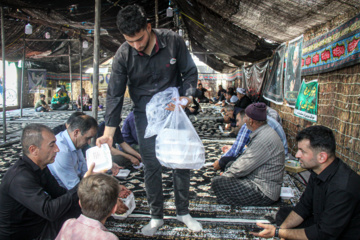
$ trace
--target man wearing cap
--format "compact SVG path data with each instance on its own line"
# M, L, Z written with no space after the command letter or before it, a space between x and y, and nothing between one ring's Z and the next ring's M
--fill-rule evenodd
M239 108L244 109L249 105L251 104L251 100L246 94L246 90L243 88L237 88L236 91L238 100L235 104L235 107Z
M70 103L70 99L65 91L64 93L62 89L60 87L56 89L56 93L53 97L51 103L51 108L54 110L67 110L69 106L68 104Z
M270 205L279 199L281 186L284 173L284 166L285 156L283 144L278 134L267 124L266 105L263 103L255 103L248 106L245 110L245 116L244 120L247 126L252 132L250 135L250 140L245 151L228 167L222 175L212 179L212 187L219 203L233 205Z

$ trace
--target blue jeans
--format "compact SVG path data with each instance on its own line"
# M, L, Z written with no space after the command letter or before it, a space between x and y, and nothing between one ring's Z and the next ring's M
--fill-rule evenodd
M51 104L51 108L54 110L67 110L69 107L69 105L67 104Z
M47 112L47 109L41 106L35 109L36 112L42 112L40 111Z

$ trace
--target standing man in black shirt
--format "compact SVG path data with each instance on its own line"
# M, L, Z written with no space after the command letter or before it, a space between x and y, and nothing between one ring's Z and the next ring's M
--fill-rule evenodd
M125 91L128 84L130 96L134 103L134 110L135 122L142 160L145 166L145 173L144 178L148 203L150 204L151 222L142 228L142 234L152 236L163 224L163 208L164 202L162 186L162 168L155 154L155 136L148 138L144 138L145 130L147 125L146 110L146 105L155 94L165 90L170 87L179 87L180 98L187 98L189 105L196 92L197 74L197 69L183 40L180 36L169 30L152 29L151 24L147 22L147 18L143 9L137 5L131 5L122 9L117 15L117 25L126 40L119 48L113 60L112 71L107 93L107 102L105 120L106 125L103 136L97 139L98 147L102 143L107 143L111 146L115 130L119 126ZM175 201L178 220L185 223L193 232L202 230L201 224L191 217L188 210L189 202L190 171L185 169L174 169L173 174Z
M0 186L0 239L17 239L21 240L38 238L41 239L54 239L59 231L64 221L71 218L80 216L81 210L78 203L77 186L68 191L58 185L57 181L51 174L47 165L54 162L56 154L59 150L55 142L56 139L51 129L41 124L30 124L25 127L22 134L21 142L24 156L17 161L7 172L4 177ZM92 170L90 169L85 175L89 175Z
M336 142L333 133L329 128L322 126L313 126L300 131L296 138L298 145L298 151L295 157L299 158L301 167L311 170L311 174L310 179L305 191L301 197L299 203L292 209L281 208L276 217L277 223L280 227L259 223L257 225L265 229L259 233L253 233L254 235L267 238L278 237L285 239L311 239L324 240L333 239L350 240L360 239L360 176L339 159L335 155Z

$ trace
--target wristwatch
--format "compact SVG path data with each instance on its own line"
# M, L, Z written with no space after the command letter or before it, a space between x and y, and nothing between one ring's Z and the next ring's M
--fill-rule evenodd
M275 238L279 238L279 233L280 227L276 227L275 232L274 238L275 236Z

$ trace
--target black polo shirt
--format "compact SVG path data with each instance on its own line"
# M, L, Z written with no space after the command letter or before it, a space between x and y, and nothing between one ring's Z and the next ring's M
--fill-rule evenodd
M318 175L312 171L307 188L301 197L300 201L293 210L304 219L313 216L315 224L309 227L305 228L305 232L308 239L352 239L350 240L360 239L360 176L349 168L349 167L338 158Z
M7 172L3 178L0 187L0 239L33 239L39 236L45 226L47 221L54 221L66 214L72 205L78 203L77 187L69 191L59 186L56 180L51 174L47 167L42 170L30 159L26 155L17 161Z
M252 103L250 98L246 95L240 99L235 103L235 107L243 109L247 109L245 108L250 105Z
M173 31L162 29L154 29L153 31L156 35L156 44L150 56L140 53L133 48L125 41L118 50L113 60L112 71L108 87L107 96L105 120L106 126L110 126L115 127L119 126L121 113L126 85L128 85L130 96L134 103L134 113L139 112L145 112L146 105L155 94L165 90L170 87L179 87L180 96L194 96L198 77L197 73L197 69L185 44L183 39Z

